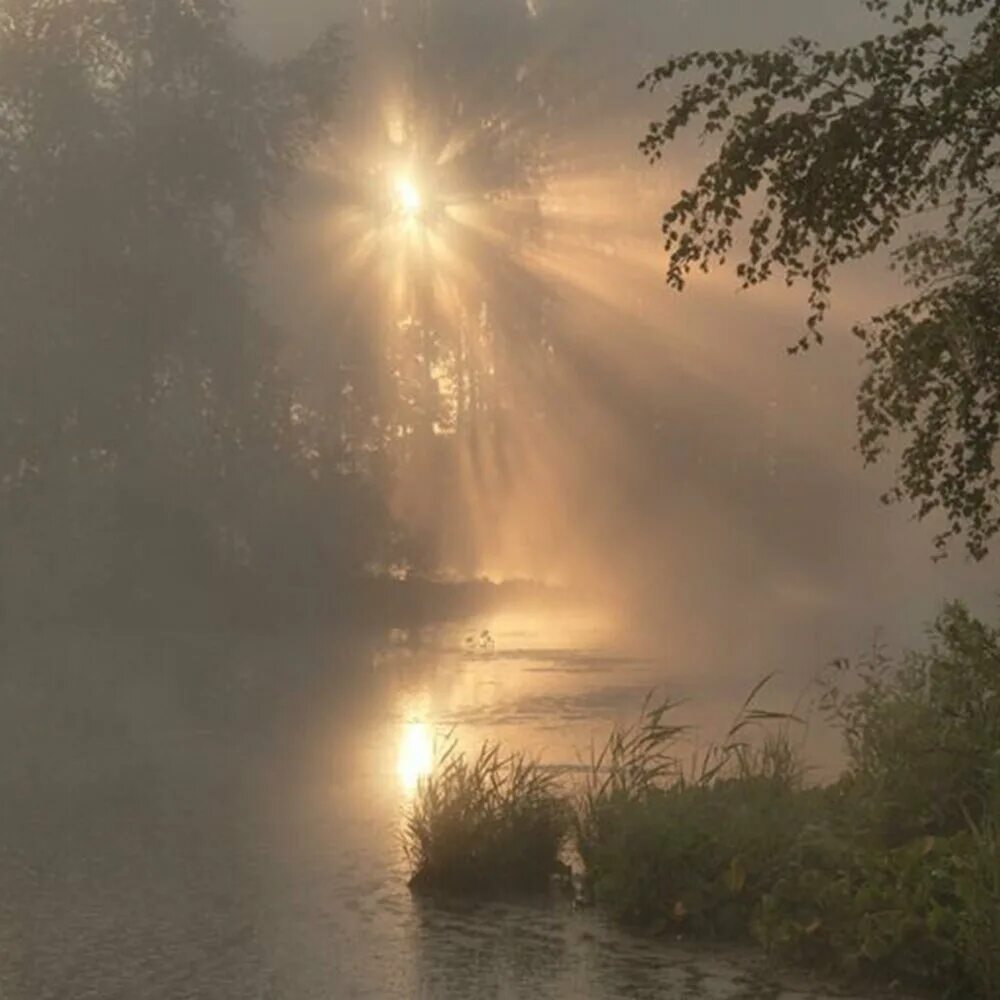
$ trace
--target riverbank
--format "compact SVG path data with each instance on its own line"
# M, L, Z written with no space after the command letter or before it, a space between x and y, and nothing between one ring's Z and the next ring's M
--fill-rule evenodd
M522 753L506 753L494 743L469 756L448 745L408 813L406 835L415 888L477 893L534 885L565 871L566 849L579 865L581 896L621 924L673 940L756 941L768 954L841 980L912 989L939 998L994 1000L1000 993L1000 632L978 621L959 605L951 605L934 621L927 649L893 661L880 652L858 665L839 664L821 688L820 707L844 735L848 766L838 780L819 786L811 784L792 735L797 719L757 708L758 684L722 741L687 757L675 702L647 703L635 724L614 727L602 750L592 754L582 786L567 792L556 773Z
M620 926L600 907L576 908L568 897L438 900L412 895L399 845L399 822L432 735L453 728L471 745L499 738L570 768L592 732L601 740L617 714L641 703L644 691L677 678L664 664L629 660L625 650L580 618L517 614L429 630L422 647L393 646L373 660L376 639L347 641L323 630L244 634L180 629L0 633L0 786L6 806L0 819L0 995L11 1000L50 1000L81 995L179 1000L195 995L227 1000L266 995L281 1000L329 1000L331 993L360 1000L524 1000L825 1000L839 995L822 980L793 976L765 962L759 949L678 942ZM496 639L496 654L468 653L463 639L487 627ZM868 988L842 992L849 1000L874 1000Z

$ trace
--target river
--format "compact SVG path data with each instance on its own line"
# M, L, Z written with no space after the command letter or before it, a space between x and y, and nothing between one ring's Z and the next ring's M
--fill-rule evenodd
M0 650L0 996L5 1000L334 1000L342 998L715 998L804 998L830 995L807 985L778 984L761 962L744 954L651 941L623 933L563 898L483 904L415 900L409 892L398 833L406 806L443 733L452 730L466 746L490 737L541 754L549 763L575 766L614 720L635 713L649 688L666 683L666 665L626 653L600 619L564 610L543 615L507 612L432 630L347 640L326 635L128 634L71 630L3 636Z

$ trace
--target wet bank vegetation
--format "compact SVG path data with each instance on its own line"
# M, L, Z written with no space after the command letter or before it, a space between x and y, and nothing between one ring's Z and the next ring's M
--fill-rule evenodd
M459 751L453 738L439 756L433 773L422 781L419 794L405 822L404 847L413 870L412 887L434 887L462 891L538 888L558 870L571 816L569 804L558 791L556 773L543 767L523 753L505 753L497 743L485 743L473 759Z
M513 888L543 888L572 862L581 902L592 902L623 923L664 937L757 942L773 956L834 975L927 991L935 997L994 998L1000 995L1000 633L955 603L946 607L930 628L927 648L893 660L879 650L857 663L838 662L820 685L818 705L843 735L846 763L837 780L817 784L799 753L795 719L755 708L759 685L723 740L692 759L673 702L647 703L636 722L614 729L603 748L594 752L582 782L555 774L541 763L488 745L470 760L449 743L434 774L422 782L403 834L416 888L480 893Z

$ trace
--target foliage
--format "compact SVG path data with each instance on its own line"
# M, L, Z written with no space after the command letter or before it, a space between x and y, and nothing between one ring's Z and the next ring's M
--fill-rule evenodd
M328 33L298 57L271 64L246 51L233 34L234 7L226 0L7 0L0 11L0 375L0 600L7 612L72 609L82 603L160 603L225 573L231 595L256 583L296 582L296 575L335 576L370 557L379 506L372 502L371 471L346 461L339 412L304 410L282 365L280 338L252 301L246 271L261 241L264 220L326 128L337 97L343 64L336 34ZM357 531L329 536L341 513L351 517Z
M958 915L958 947L967 979L986 997L1000 996L1000 795L997 795L987 815L980 824L972 824L971 849L966 857L961 857L956 889L960 905Z
M746 937L755 903L778 876L789 838L794 838L799 814L810 796L800 791L802 773L786 729L770 734L756 745L746 738L747 727L778 716L750 707L758 685L724 739L694 761L686 771L677 753L677 741L686 729L663 722L665 713L677 706L671 700L655 706L646 703L637 724L615 728L602 751L593 757L586 787L577 801L575 842L594 898L621 920L657 929L727 938Z
M907 653L898 665L877 649L854 670L845 662L836 663L835 675L826 682L821 704L844 735L849 767L839 787L853 820L876 842L895 845L927 834L951 835L981 821L1000 786L1000 631L975 619L961 604L949 604L931 627L929 649ZM855 682L845 688L842 681L849 677Z
M805 839L788 857L785 871L762 899L754 925L755 935L769 949L787 958L852 976L871 975L917 987L935 986L947 997L997 997L1000 899L997 878L1000 850L994 826L984 833L961 832L946 838L922 837L885 851L855 844L819 847Z
M352 62L352 98L302 193L302 248L296 311L313 310L324 329L333 314L347 334L333 350L324 333L304 349L297 371L320 399L329 392L327 374L332 349L351 370L351 397L368 403L353 431L368 436L393 471L392 507L420 546L408 545L407 562L419 571L436 571L445 565L465 576L480 572L483 559L481 519L469 511L503 506L503 497L524 484L511 457L526 427L546 419L542 399L554 365L553 289L534 272L522 250L536 243L540 235L541 195L548 172L539 139L550 132L551 102L567 80L546 73L540 20L523 4L388 0L378 5L354 4L359 16L351 30L356 58ZM403 164L424 201L416 228L395 216L385 194ZM485 65L470 39L491 38L492 55ZM332 211L333 225L315 226L315 213ZM357 262L349 267L330 269L330 257ZM361 254L359 220L369 231ZM434 236L428 243L412 238L423 230ZM483 224L495 238L482 240Z
M411 886L422 889L441 889L457 892L539 889L546 886L551 876L560 870L559 856L568 831L568 809L556 786L558 775L522 753L503 754L498 744L485 743L475 757L470 759L452 739L437 758L432 774L420 780L417 795L406 818L403 845L412 871Z
M784 722L756 741L746 738L746 726L775 720L773 713L754 713L750 698L726 738L685 769L677 750L684 727L667 725L663 715L675 705L645 706L638 723L614 730L603 752L594 755L587 785L576 802L575 841L593 897L616 918L660 932L730 939L751 936L777 955L848 977L872 978L935 991L936 996L991 999L1000 995L1000 759L998 633L953 603L934 622L927 651L908 653L897 666L880 651L854 669L840 662L820 701L844 735L849 766L840 780L822 787L809 786Z
M940 511L946 520L936 544L964 533L969 553L980 559L1000 526L995 452L1000 434L1000 187L997 183L1000 161L1000 5L993 0L866 0L867 7L892 20L892 29L848 48L829 50L800 37L773 51L698 51L674 57L648 75L641 85L653 89L695 73L674 92L666 114L650 126L641 149L658 161L684 128L701 118L703 137L716 143L714 155L692 188L683 191L664 216L669 283L680 290L693 269L707 270L743 247L736 273L747 288L781 273L790 285L804 280L810 287L808 329L795 350L822 339L822 322L830 304L834 269L887 248L913 288L913 297L856 329L865 346L869 369L859 393L859 444L867 462L879 460L897 430L905 440L895 486L883 499L914 501L919 517ZM753 216L741 227L745 210Z
M486 744L471 761L449 743L408 814L404 838L415 886L477 892L541 886L559 868L560 851L569 833L582 866L585 894L617 919L658 933L730 940L755 939L773 954L849 978L864 978L935 991L934 996L990 1000L1000 996L1000 733L997 725L998 633L953 603L933 623L928 651L909 654L895 667L881 651L854 670L841 662L820 700L845 737L849 767L839 781L811 786L789 730L796 717L753 706L767 678L753 689L725 737L692 759L681 755L687 727L668 721L678 702L646 700L636 722L615 727L601 749L592 749L585 781L569 803L555 773L520 755L503 756L495 744Z
M1000 986L1000 840L997 836L1000 792L1000 632L973 617L961 604L948 604L930 628L928 650L909 652L896 664L878 648L855 668L842 661L825 685L821 703L844 736L849 766L841 779L829 789L830 817L823 836L805 835L789 858L785 874L762 901L755 932L767 946L785 955L850 973L872 973L918 985L934 984L951 996L995 997Z
M855 668L842 661L824 688L821 703L844 736L849 766L843 777L828 789L826 818L803 829L780 878L762 898L754 926L759 940L780 954L848 974L867 975L938 989L943 997L996 997L1000 948L1000 841L997 836L1000 777L1000 665L997 631L974 618L961 604L950 604L932 625L928 650L907 653L898 665L878 649Z

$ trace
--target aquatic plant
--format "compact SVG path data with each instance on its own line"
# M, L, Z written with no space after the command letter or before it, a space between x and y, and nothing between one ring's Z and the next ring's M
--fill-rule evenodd
M493 892L500 889L531 890L543 888L560 868L559 857L569 830L569 808L558 787L558 773L523 753L505 753L497 743L485 742L474 758L459 749L454 739L448 739L431 773L420 781L414 801L406 815L402 843L411 869L411 886L416 889L442 889L454 892Z
M784 842L794 836L796 825L791 814L801 810L806 798L799 794L803 771L786 727L752 740L750 729L765 722L790 723L792 716L760 710L752 705L767 678L753 689L724 738L685 764L679 748L688 727L668 723L665 716L679 705L671 699L654 705L648 698L636 722L614 728L602 750L593 753L584 788L576 800L574 842L584 867L586 886L593 899L621 920L658 930L730 938L747 937L752 909L764 888L776 877Z

